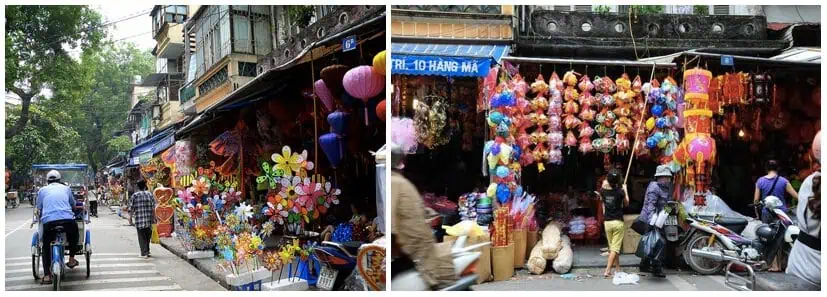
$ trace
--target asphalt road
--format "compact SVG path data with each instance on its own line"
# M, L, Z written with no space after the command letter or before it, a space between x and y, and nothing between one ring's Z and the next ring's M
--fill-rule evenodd
M566 279L557 274L547 273L540 275L519 275L507 281L485 283L472 287L473 290L482 291L600 291L731 291L724 283L724 277L720 275L708 276L695 275L690 272L666 271L667 277L663 278L642 275L638 284L634 285L614 285L611 279L604 279L602 275L589 275L584 273L576 274L580 277L574 280Z
M140 252L135 228L106 208L99 207L99 218L91 218L93 252L91 260L91 276L86 278L86 264L83 256L77 257L81 265L72 270L67 270L66 279L62 285L64 290L75 291L124 290L129 291L195 290L202 291L224 291L225 289L191 265L168 251L159 245L154 244L150 246L152 257L147 259L139 256ZM33 208L27 204L23 204L18 209L5 209L5 291L30 290L34 291L51 290L51 286L41 285L33 279L30 242L33 230L29 228Z

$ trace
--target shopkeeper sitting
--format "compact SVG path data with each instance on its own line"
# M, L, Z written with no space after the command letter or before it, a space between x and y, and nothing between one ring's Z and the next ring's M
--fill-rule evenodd
M431 288L436 289L447 287L457 279L454 269L453 260L449 254L440 255L437 249L436 242L430 226L426 222L425 208L424 201L415 186L400 173L404 153L397 145L391 144L392 153L391 164L393 170L391 176L391 199L392 211L391 238L393 243L392 252L402 252L392 266L392 274L403 266L407 266L403 262L412 263L425 281Z

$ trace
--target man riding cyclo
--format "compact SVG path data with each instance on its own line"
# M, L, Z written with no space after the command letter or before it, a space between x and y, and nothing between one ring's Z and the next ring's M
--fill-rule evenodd
M47 181L48 185L40 189L37 194L36 215L43 227L41 252L44 271L44 276L41 282L43 284L50 284L52 281L51 268L51 244L58 235L54 228L61 226L66 235L68 241L69 259L66 267L73 268L80 264L75 258L76 248L78 247L79 233L77 224L75 221L75 211L83 211L83 206L77 204L72 191L69 187L61 183L61 174L56 170L52 170L47 173Z

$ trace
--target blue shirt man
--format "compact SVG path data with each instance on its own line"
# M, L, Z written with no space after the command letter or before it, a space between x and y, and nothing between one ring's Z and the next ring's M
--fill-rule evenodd
M39 189L37 197L37 208L41 214L40 222L44 224L54 221L63 220L74 220L74 214L73 209L76 203L72 191L69 187L59 183L55 182Z

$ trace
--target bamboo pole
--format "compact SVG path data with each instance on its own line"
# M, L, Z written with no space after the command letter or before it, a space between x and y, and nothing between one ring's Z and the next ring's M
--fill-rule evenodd
M638 129L636 129L635 136L635 141L630 156L625 175L624 180L624 184L627 184L628 178L630 172L631 166L635 156L635 151L639 143L639 139L640 129L644 127L642 127L643 119L644 119L648 104L647 105L648 100L644 97L644 105L642 111L643 111L637 125ZM657 64L653 62L652 69L649 82L651 82L654 78L655 71Z

